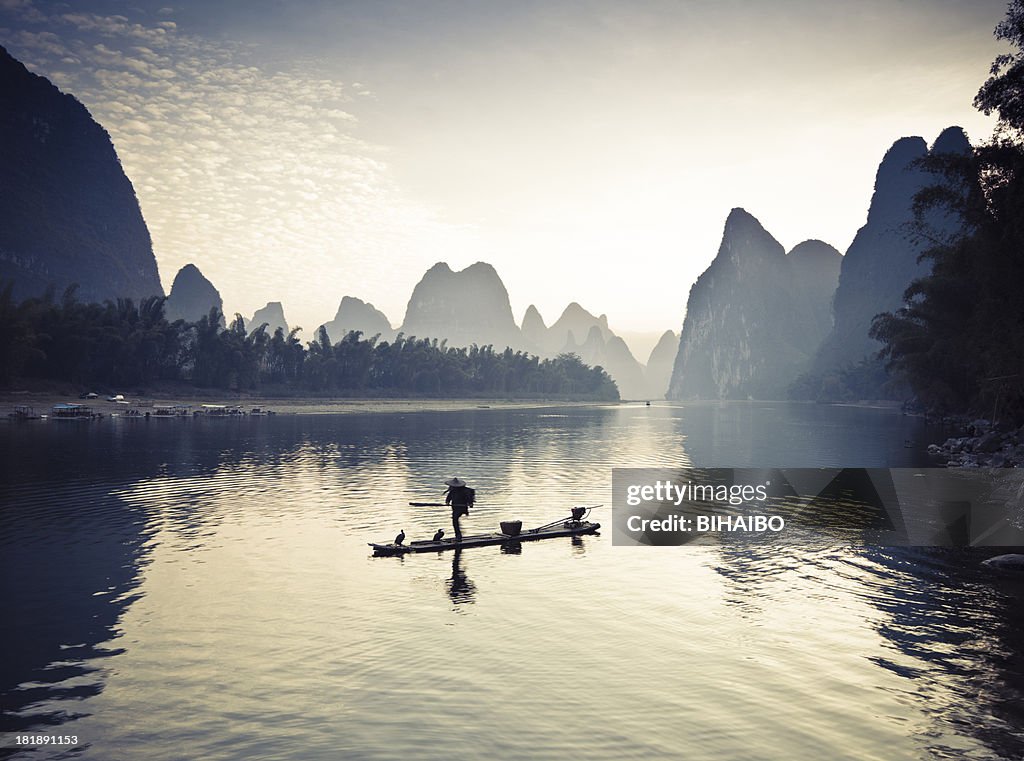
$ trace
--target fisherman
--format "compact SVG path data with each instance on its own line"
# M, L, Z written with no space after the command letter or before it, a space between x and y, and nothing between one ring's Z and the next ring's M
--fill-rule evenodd
M448 487L445 498L445 504L452 507L452 522L455 534L454 541L459 542L462 538L459 520L462 515L468 515L470 507L475 503L475 490L467 486L465 482L456 476L444 482Z

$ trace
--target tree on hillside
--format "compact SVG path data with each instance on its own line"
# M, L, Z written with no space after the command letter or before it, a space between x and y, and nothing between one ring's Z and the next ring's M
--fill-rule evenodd
M996 112L998 119L996 138L1019 141L1024 133L1024 4L1019 0L1014 0L1009 6L1006 18L997 25L994 33L997 38L1009 43L1017 49L997 57L991 66L990 76L982 86L974 100L974 106L989 116Z
M871 334L884 344L881 353L890 368L905 377L921 401L931 409L943 412L989 412L1021 423L1024 417L1024 240L1024 0L1015 0L994 33L1016 49L997 58L974 103L987 114L997 114L998 125L992 139L963 157L945 156L924 162L942 181L922 191L915 199L915 211L923 232L925 213L937 209L958 215L964 221L959 233L946 240L935 239L922 256L934 261L931 275L913 282L905 294L905 306L896 312L877 316Z

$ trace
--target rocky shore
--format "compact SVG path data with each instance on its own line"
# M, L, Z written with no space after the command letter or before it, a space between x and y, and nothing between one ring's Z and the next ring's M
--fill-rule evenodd
M1001 430L986 419L976 419L971 421L964 421L962 425L963 435L946 439L942 444L929 444L928 453L938 459L945 459L947 467L982 467L995 468L1024 467L1024 427L1006 430Z

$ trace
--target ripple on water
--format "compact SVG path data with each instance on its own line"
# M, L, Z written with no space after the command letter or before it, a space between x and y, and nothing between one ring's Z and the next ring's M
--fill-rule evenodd
M486 410L447 414L282 417L215 425L189 420L172 430L139 425L64 434L41 425L24 440L1 439L15 476L0 487L4 590L25 612L4 640L21 665L0 684L15 721L32 728L56 720L92 742L81 758L142 757L264 758L611 758L642 757L819 759L1020 758L1022 747L1021 605L1014 588L993 586L968 551L737 547L613 548L607 535L403 558L372 559L365 542L393 536L400 527L416 539L450 523L445 508L412 508L407 502L440 500L445 477L460 474L480 491L466 531L489 530L509 516L535 526L557 517L570 504L605 504L594 517L609 520L612 466L900 464L908 419L867 411L837 411L785 406L682 406L545 412ZM61 466L54 472L46 453L58 450Z

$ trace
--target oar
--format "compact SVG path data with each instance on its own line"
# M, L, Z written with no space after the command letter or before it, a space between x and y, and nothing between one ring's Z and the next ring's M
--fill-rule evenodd
M414 502L409 502L409 506L424 507L428 506L431 507L448 507L445 503Z

